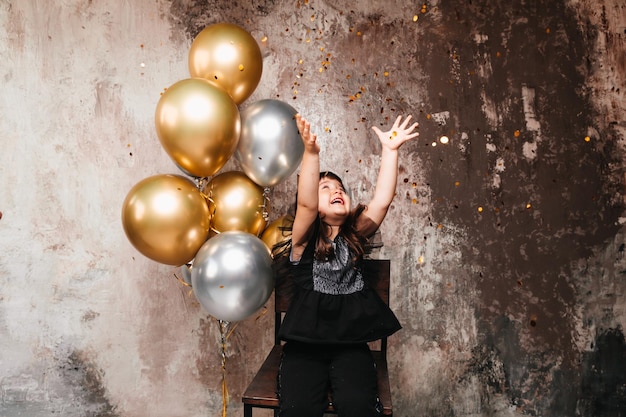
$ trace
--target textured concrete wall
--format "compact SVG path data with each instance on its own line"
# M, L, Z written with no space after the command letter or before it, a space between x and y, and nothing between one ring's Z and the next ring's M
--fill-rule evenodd
M180 173L161 148L155 135L153 115L161 91L187 76L187 53L192 38L208 24L225 21L243 25L260 43L264 58L264 78L247 104L266 97L284 100L312 120L320 137L323 166L341 173L359 202L368 200L376 176L379 146L369 129L372 124L388 125L398 114L412 113L420 123L420 139L402 148L398 195L381 231L385 245L379 255L393 261L392 304L405 328L390 340L390 361L396 416L614 416L626 414L626 352L623 327L626 322L625 233L623 224L626 63L626 6L622 0L573 0L441 1L191 0L83 1L0 0L0 79L4 80L0 103L0 416L198 417L222 415L220 332L215 320L204 313L188 289L176 280L177 269L147 260L128 243L121 226L120 207L130 187L151 174ZM271 313L240 322L227 343L228 414L240 415L240 395L272 344ZM283 214L293 201L294 177L272 189L272 218ZM446 146L437 141L443 133L452 139ZM238 169L233 160L223 170Z

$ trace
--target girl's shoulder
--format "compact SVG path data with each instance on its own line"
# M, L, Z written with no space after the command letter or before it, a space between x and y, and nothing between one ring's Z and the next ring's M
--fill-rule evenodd
M378 229L380 226L367 216L367 205L359 204L354 210L352 215L353 219L353 226L355 231L360 235L366 238L371 237Z

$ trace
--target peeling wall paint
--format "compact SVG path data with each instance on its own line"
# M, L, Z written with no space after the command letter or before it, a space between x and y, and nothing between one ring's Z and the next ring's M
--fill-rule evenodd
M626 137L626 6L619 0L432 1L284 0L61 1L57 2L0 0L0 74L4 89L0 99L0 336L0 416L95 416L100 417L219 416L222 412L220 332L215 320L204 313L190 291L176 277L179 270L147 260L130 246L121 227L120 210L128 189L148 175L180 172L160 147L154 129L154 110L162 90L187 76L187 53L192 37L209 24L225 21L243 25L260 43L265 67L259 87L242 106L264 98L284 100L312 120L322 145L322 168L340 172L357 201L366 202L372 192L380 148L369 126L386 126L399 114L412 113L420 124L420 139L402 147L396 199L381 230L384 246L377 255L393 260L392 304L405 328L390 340L389 362L396 416L613 416L626 414L625 341L624 149ZM226 349L229 416L241 414L240 396L272 344L271 302L267 308L236 326ZM295 177L271 189L273 219L287 212L294 201ZM233 160L223 170L239 169Z

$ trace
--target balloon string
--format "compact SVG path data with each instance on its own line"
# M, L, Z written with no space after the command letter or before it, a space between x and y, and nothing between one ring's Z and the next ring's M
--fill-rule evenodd
M221 232L214 228L213 221L217 208L213 199L210 195L202 192L201 194L205 199L209 208L210 223L209 230L217 234L221 234L219 233Z
M198 189L201 193L208 183L209 179L208 177L194 177L194 181L197 189Z
M222 396L223 400L222 417L227 417L227 406L229 398L226 380L226 346L227 340L232 331L228 332L229 322L221 320L218 320L219 325L220 329L221 339L221 345L222 367Z
M270 201L269 195L270 191L270 187L264 187L263 196L262 214L264 220L268 222L269 216L268 208Z
M179 282L185 286L190 287L192 286L190 284L186 282L182 279L175 273L173 275Z
M267 306L263 306L263 310L259 313L255 319L255 321L257 321L267 314L269 310Z

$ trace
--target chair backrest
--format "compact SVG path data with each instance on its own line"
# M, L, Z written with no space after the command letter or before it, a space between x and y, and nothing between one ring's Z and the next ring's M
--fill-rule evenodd
M384 303L389 305L390 273L390 260L386 259L364 259L362 267L364 278L369 285L373 286ZM287 311L291 300L292 292L290 288L290 283L283 282L282 285L275 286L275 344L281 344L278 335L282 319L282 314ZM381 340L381 350L386 352L387 342L386 337Z

